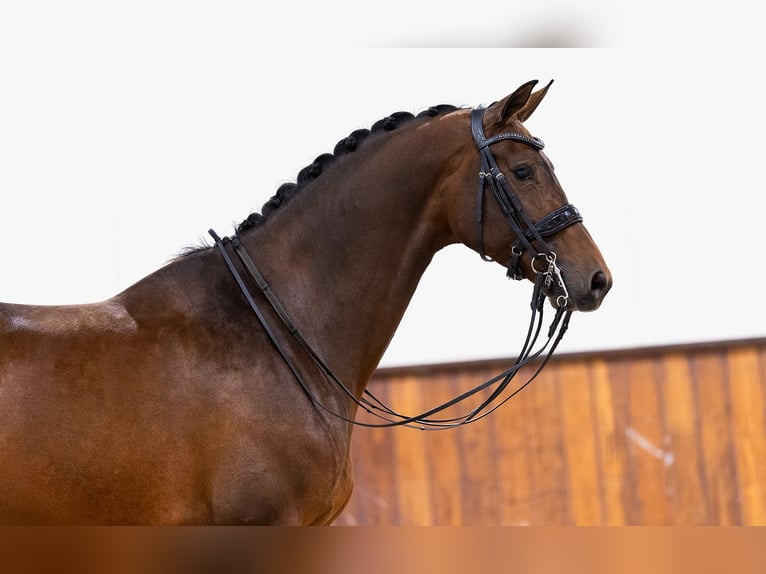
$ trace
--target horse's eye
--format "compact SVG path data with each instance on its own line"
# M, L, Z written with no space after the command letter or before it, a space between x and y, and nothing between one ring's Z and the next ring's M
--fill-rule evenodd
M516 167L513 171L517 179L521 180L530 179L532 176L532 169L525 165Z

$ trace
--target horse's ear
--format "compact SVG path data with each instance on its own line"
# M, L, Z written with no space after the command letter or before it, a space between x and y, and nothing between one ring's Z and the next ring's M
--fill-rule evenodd
M539 81L533 80L524 84L511 94L496 104L497 108L501 110L500 115L497 119L498 124L506 124L512 117L523 123L531 116L547 93L553 81L552 79L544 88L533 93L532 90Z
M526 121L532 114L546 95L553 82L552 78L545 87L537 91L532 93L524 106L516 112L516 117L522 122Z

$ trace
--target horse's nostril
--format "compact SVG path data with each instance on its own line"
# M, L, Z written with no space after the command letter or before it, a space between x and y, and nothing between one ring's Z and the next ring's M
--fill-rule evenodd
M591 282L591 290L594 292L599 292L603 291L607 289L609 285L608 279L606 275L603 271L597 271L593 276Z

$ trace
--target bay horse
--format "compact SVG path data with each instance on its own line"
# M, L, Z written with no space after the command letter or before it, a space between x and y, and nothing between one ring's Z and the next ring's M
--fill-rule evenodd
M538 107L551 84L536 91L532 80L486 108L432 107L417 116L399 112L341 140L332 153L322 155L237 228L235 238L193 248L112 298L98 303L66 306L0 305L0 523L14 525L199 524L330 525L346 505L353 487L349 448L357 403L397 327L421 277L437 250L458 242L503 265L515 276L535 281L544 265L551 269L546 292L552 305L568 312L598 309L613 279L576 209L569 204L539 141L522 124ZM351 392L338 392L290 330L295 329ZM263 289L234 255L233 247L248 253L269 288ZM263 306L266 292L276 294L282 307ZM251 302L261 309L264 325L256 321Z

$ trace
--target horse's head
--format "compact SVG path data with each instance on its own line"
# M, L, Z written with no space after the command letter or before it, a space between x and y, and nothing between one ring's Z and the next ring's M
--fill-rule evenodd
M611 275L598 248L583 224L577 209L570 205L554 172L553 165L542 151L543 143L528 132L522 124L533 113L548 91L550 84L534 93L535 80L523 85L510 95L485 109L476 109L471 112L471 125L474 141L457 171L460 183L455 189L459 198L452 202L450 217L453 231L459 240L476 250L486 259L492 259L508 267L510 277L534 279L541 273L548 273L550 299L554 305L574 310L589 311L598 308L612 284Z

